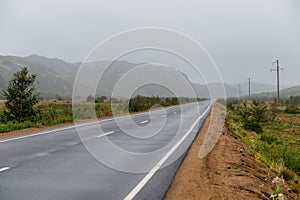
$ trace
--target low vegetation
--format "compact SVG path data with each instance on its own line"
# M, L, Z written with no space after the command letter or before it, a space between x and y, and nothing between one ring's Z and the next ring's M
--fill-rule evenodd
M3 94L6 99L0 106L0 133L13 131L33 127L38 127L48 125L53 125L77 120L97 118L112 116L112 104L117 107L117 111L113 114L122 114L143 111L145 111L153 108L170 106L182 103L187 103L204 100L203 99L168 97L169 98L137 96L128 100L112 99L102 96L98 97L88 96L85 102L74 102L76 106L72 107L71 101L63 102L42 102L38 103L39 96L35 91L35 86L36 74L29 74L29 70L25 67L20 71L15 73L9 83L7 88Z
M252 151L251 153L260 161L267 163L278 175L280 177L289 182L292 186L291 190L299 195L300 195L299 175L300 175L300 126L299 97L289 97L291 98L279 106L276 106L276 102L269 103L253 101L249 102L241 102L236 99L232 99L227 102L227 123L231 131L240 137L242 141L249 145Z
M28 120L20 122L16 120L9 120L5 117L4 113L6 109L4 103L0 104L0 133L8 132L32 127L38 127L57 124L74 121L74 119L79 120L87 119L91 119L95 117L95 116L99 118L112 116L111 101L109 100L102 101L97 100L95 103L91 102L77 102L75 107L79 111L73 113L71 101L42 101L37 104L33 108L36 114L31 121ZM122 106L121 112L113 113L116 114L124 114L128 109L130 113L142 111L146 111L152 108L162 107L176 105L180 103L185 103L194 102L201 99L180 98L180 101L176 98L168 98L150 97L138 96L129 100L129 107L124 107L124 101L114 99L113 105L118 105Z

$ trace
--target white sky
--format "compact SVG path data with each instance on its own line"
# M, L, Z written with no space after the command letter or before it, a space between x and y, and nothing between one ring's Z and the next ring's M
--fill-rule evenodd
M34 54L60 58L70 62L82 61L93 47L110 36L119 32L134 28L155 26L174 29L184 33L194 38L205 47L221 70L224 80L229 83L244 82L250 76L255 82L275 83L275 73L270 72L271 65L274 60L279 58L284 69L281 80L284 85L300 85L300 0L209 0L205 1L197 0L192 1L164 0L106 0L93 1L89 0L76 1L72 0L0 0L0 54L23 56Z

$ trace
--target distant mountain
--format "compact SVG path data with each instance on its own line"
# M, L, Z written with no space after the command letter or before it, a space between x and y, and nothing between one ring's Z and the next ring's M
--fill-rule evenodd
M30 74L31 73L37 74L37 81L38 83L36 87L41 94L41 96L52 96L56 95L65 96L71 96L73 88L74 80L77 72L82 63L81 62L75 63L68 63L60 59L54 58L49 58L41 56L35 55L25 57L7 56L0 56L0 89L6 88L8 82L11 78L13 74L21 69L21 68L26 67L30 70ZM104 93L103 95L107 95L111 90L112 84L117 81L120 76L133 67L138 64L131 63L124 61L115 61L105 73L109 75L107 77L104 81L106 86L101 88L99 92ZM97 62L92 62L85 65L90 68L89 73L93 74L96 69L105 67L108 61L101 61ZM86 85L87 89L90 87L89 78L88 78L90 74L87 74Z
M44 94L48 93L52 94L65 95L71 94L73 83L74 77L76 72L80 65L80 63L67 63L62 60L54 58L52 59L35 55L26 57L4 56L0 56L0 72L2 79L0 88L5 88L8 82L11 78L13 74L18 71L23 67L29 68L30 72L37 74L37 79L38 83L37 85L37 89Z
M37 81L38 83L36 87L43 97L59 95L62 96L71 96L75 78L77 72L82 63L81 62L75 63L69 63L57 58L49 58L37 55L32 55L27 57L5 56L0 56L0 88L2 89L6 88L8 82L14 73L18 71L23 67L27 67L31 73L37 74ZM103 72L103 77L99 83L101 87L97 88L97 95L111 96L114 87L117 82L123 75L136 66L141 64L139 63L132 63L125 61L116 61L110 64L108 69L104 70L106 66L111 62L107 61L97 61L84 64L85 69L81 76L86 77L83 83L84 86L83 97L93 93L94 76L100 72ZM151 95L168 96L172 95L172 93L164 88L155 86L142 87L139 91L140 94L151 96ZM194 84L190 82L187 75L180 72L191 85L195 89L196 93L199 97L210 98L206 85ZM173 80L173 77L166 72L160 71L160 75L164 74L164 78L168 79L176 87L177 82ZM138 74L138 76L156 76L156 74ZM228 85L229 91L233 90Z
M300 96L300 84L299 86L295 86L287 88L280 90L280 97L283 98L287 98L291 96ZM253 95L256 97L261 97L276 98L277 96L277 92L276 91L272 92L265 92Z
M283 96L287 96L285 97L290 96L300 95L300 85L296 86L295 86L281 90L281 95Z
M30 72L37 74L37 79L38 83L36 87L43 97L54 97L55 95L66 96L71 96L75 78L77 72L82 63L81 62L73 63L69 63L57 58L49 58L37 55L32 55L27 57L7 56L0 56L0 90L5 89L9 80L11 79L12 75L23 67L29 68ZM141 64L136 63L132 63L125 61L117 61L112 63L108 69L104 71L109 61L97 61L93 62L85 63L86 70L80 75L86 77L83 84L85 85L83 97L84 96L91 94L94 82L91 77L95 76L99 71L103 71L104 75L99 84L101 87L97 88L97 95L101 95L110 96L116 82L125 74L136 66ZM193 87L198 97L209 98L210 96L208 89L209 87L216 94L222 94L223 85L221 83L197 84L190 82L187 75L180 72ZM242 95L248 95L248 87L246 83L240 84L240 92L239 91L239 84L225 84L224 85L227 97L238 97L239 93ZM261 95L277 95L271 91L277 89L273 85L258 83L251 83L251 94L258 93ZM142 88L139 92L145 95L152 95L169 96L172 94L164 88L160 88L156 86L148 86ZM282 90L282 95L300 94L300 86L295 87ZM164 73L164 77L176 85L176 81L174 81L172 76L165 72L160 73ZM155 76L155 74L148 74L148 76ZM139 75L137 76L147 76L147 74Z
M266 92L272 92L276 90L276 85L268 84L264 83L252 82L251 85L251 93L254 94ZM248 83L244 82L246 83L235 84L231 84L232 87L237 89L237 91L240 87L240 91L241 95L245 95L248 94Z

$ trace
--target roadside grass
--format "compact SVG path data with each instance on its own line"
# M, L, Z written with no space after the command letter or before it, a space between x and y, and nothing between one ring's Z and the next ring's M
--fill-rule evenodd
M42 101L37 104L34 108L37 112L37 114L34 121L28 121L20 123L13 121L5 121L3 115L4 109L5 111L4 101L1 101L0 108L0 133L8 132L18 130L34 127L48 126L62 123L71 122L79 120L98 118L109 117L113 115L122 115L128 113L128 108L130 113L145 111L161 107L166 107L176 105L180 103L188 103L206 100L204 99L182 98L167 98L151 97L137 96L127 101L129 107L124 106L124 102L114 102L112 105L109 101L107 102L100 102L96 103L86 102L77 102L73 105L68 101L62 101L48 102ZM112 109L115 109L113 114Z
M2 123L0 123L0 133L8 132L18 130L34 127L40 127L40 125L34 123L29 121L25 121L27 122L18 123L8 122L4 124Z
M285 112L284 109L272 110L271 105L263 105L266 106L265 116L261 114L261 117L265 117L257 125L261 126L261 130L255 131L256 129L249 130L248 127L244 126L244 121L245 116L242 116L243 112L242 110L245 106L238 103L234 103L227 106L227 111L226 122L228 125L230 130L235 134L245 143L251 148L251 154L255 156L256 159L267 164L281 177L292 185L293 191L300 196L299 174L300 176L300 113L290 114ZM276 113L275 117L266 117L272 115L275 111ZM249 119L255 121L251 115Z
M33 122L28 121L20 123L12 121L0 122L0 133L8 132L18 130L35 127L47 126L52 125L69 122L73 122L74 120L91 119L95 116L99 117L98 118L110 116L112 115L109 102L93 104L87 103L83 103L76 107L78 112L73 113L72 106L71 104L66 102L62 103L63 102L56 102L46 103L42 102L44 103L39 104L34 107L37 112L36 118ZM0 116L4 110L4 105L0 109Z

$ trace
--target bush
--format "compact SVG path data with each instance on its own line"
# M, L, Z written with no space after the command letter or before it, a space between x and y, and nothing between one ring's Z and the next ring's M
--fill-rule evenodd
M98 103L95 105L96 113L97 117L103 117L110 116L112 115L112 111L111 107L109 103Z
M300 96L291 96L289 100L287 101L287 105L285 111L285 113L294 114L295 114L300 112L299 108L300 100Z
M299 113L299 109L298 105L290 104L288 104L284 111L286 113L290 114L294 114Z
M241 118L241 122L244 128L247 130L253 131L257 133L261 133L263 132L262 123L266 122L269 120L270 120L268 111L268 107L264 103L260 103L255 101L253 101L253 103L248 106L248 105L244 103L243 106L240 106L238 113Z
M175 97L167 98L151 97L147 97L141 96L137 95L139 96L134 97L129 100L129 112L135 112L149 110L152 106L156 105L160 105L165 107L167 106L178 105L179 103L179 102L178 98Z
M288 181L293 179L294 178L294 174L293 171L289 170L289 169L285 167L280 171L279 175L283 177L284 180Z
M227 102L226 107L228 110L234 110L234 103L232 102Z

